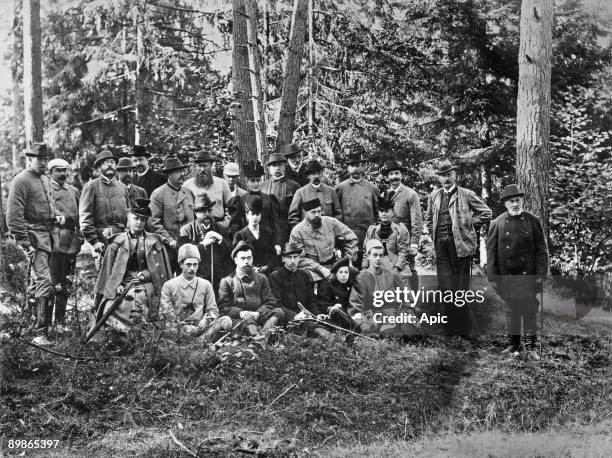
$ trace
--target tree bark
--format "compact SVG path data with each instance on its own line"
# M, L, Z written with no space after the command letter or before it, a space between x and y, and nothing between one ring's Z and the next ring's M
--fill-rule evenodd
M314 130L314 67L316 63L314 53L314 7L314 0L308 0L308 35L309 39L308 46L308 121L308 132L309 136L313 136Z
M253 107L251 97L251 85L249 71L249 60L247 44L247 31L245 5L245 0L233 0L233 32L232 67L232 83L235 99L238 105L234 110L233 125L234 123L235 158L240 170L241 178L244 182L243 167L245 163L257 160L257 147L255 129L253 118Z
M146 130L149 108L149 100L146 85L148 77L148 72L146 60L145 33L145 26L144 22L146 15L144 10L146 3L134 9L134 23L136 28L137 44L136 72L135 89L135 120L134 143L138 145L146 145L147 141Z
M308 4L308 0L294 0L294 6L291 25L290 42L282 87L282 93L279 122L277 132L276 151L280 153L285 145L292 142L295 126L297 99L300 81L300 72L306 29Z
M12 86L12 127L11 132L12 140L12 161L13 167L18 168L22 166L22 161L20 153L20 129L22 124L23 112L23 107L21 98L22 88L22 79L20 73L20 61L19 56L24 54L18 45L22 39L19 35L21 19L21 0L13 0L13 24L11 36L12 42L11 70Z
M43 142L43 124L41 70L41 37L40 14L40 4L39 0L24 0L23 5L23 18L24 72L23 76L24 98L25 128L26 148L29 148L33 142Z
M521 10L519 61L519 76L517 106L517 144L516 171L518 185L525 194L525 208L541 218L547 236L549 209L548 205L549 187L549 134L550 130L549 117L551 98L552 33L553 11L552 0L523 0Z

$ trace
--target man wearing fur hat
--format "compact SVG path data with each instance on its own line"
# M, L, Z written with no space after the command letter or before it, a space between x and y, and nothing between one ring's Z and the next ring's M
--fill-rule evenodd
M157 318L160 296L163 284L171 277L170 261L161 236L155 233L146 232L145 227L151 215L150 202L144 198L129 209L129 230L111 236L108 241L109 244L93 291L103 297L97 314L99 319L107 307L111 305L117 296L124 293L125 288L129 288L121 304L109 318L106 324L118 331L126 332L137 322Z
M487 274L491 284L506 303L510 343L503 353L518 354L521 349L521 317L523 322L527 343L526 347L530 355L535 359L539 359L536 349L537 335L537 313L539 305L536 294L542 291L542 285L548 271L548 248L542 224L539 218L523 209L523 195L516 184L505 186L501 199L507 210L490 223L487 242Z
M127 187L130 205L134 205L137 199L147 199L148 197L147 191L143 188L133 184L133 182L135 167L132 160L128 157L124 157L119 159L116 170L119 180Z
M150 167L149 160L151 154L145 146L135 145L134 146L130 154L136 169L136 174L133 180L133 184L142 188L146 191L147 196L151 196L154 190L165 184L166 178L162 175L156 172Z
M212 285L208 280L196 276L201 258L198 248L191 244L184 244L178 250L178 261L182 274L166 281L162 288L160 303L160 318L165 321L166 325L178 328L179 334L196 335L209 342L214 342L218 336L220 332L231 330L232 322L228 316L219 316L218 310Z

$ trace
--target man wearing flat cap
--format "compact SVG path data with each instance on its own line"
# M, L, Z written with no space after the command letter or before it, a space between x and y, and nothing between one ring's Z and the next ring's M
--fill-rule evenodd
M59 231L58 225L65 225L66 217L57 209L49 180L45 175L49 158L49 153L45 144L35 142L25 154L29 159L29 167L16 175L10 183L7 205L7 225L16 242L20 245L31 259L31 263L35 286L34 296L37 302L35 336L33 342L40 345L48 345L52 342L47 339L48 328L51 324L53 308L52 300L54 293L50 264L53 254L57 250Z
M304 215L302 205L304 201L309 201L317 198L321 203L322 216L329 216L341 220L342 216L339 200L334 188L328 185L322 181L322 172L325 168L316 160L311 160L304 169L310 182L297 190L294 196L289 209L288 220L291 227L295 226L303 219Z
M112 315L108 318L107 325L120 332L127 332L135 323L158 319L159 300L163 284L172 277L169 259L161 235L145 231L145 227L151 215L150 202L143 198L129 208L129 219L128 230L111 236L108 241L109 244L93 291L102 298L97 314L98 320L118 295L122 295L127 287L128 291L122 302Z
M285 145L282 150L282 154L287 161L288 166L285 173L286 178L295 182L296 182L301 186L308 184L308 178L304 170L303 155L301 147L296 143L290 143L292 144Z
M151 196L154 190L165 184L166 178L161 174L156 172L150 167L149 160L151 154L145 146L135 145L134 146L130 154L134 163L136 174L133 180L133 184L142 188L146 191L147 196Z
M357 238L354 232L335 218L321 215L321 202L317 199L303 202L303 209L305 213L304 220L294 227L291 232L290 241L302 249L305 256L300 260L299 267L308 271L315 282L328 278L330 274L330 269L334 262L342 257L341 249L355 263L357 250ZM342 241L342 246L339 246L339 241Z
M178 244L181 227L194 220L194 198L191 192L183 186L187 166L182 164L178 158L171 157L166 159L162 172L167 176L167 182L155 190L151 196L151 208L152 214L150 225L152 230L160 235L168 251L173 273L178 269L177 254Z
M296 192L300 187L298 183L286 177L285 173L286 167L286 160L283 155L276 153L271 153L267 163L270 178L264 182L262 189L262 193L275 196L278 200L280 204L281 242L285 242L288 240L290 227L288 221L289 209L294 196Z
M125 185L128 191L128 194L130 205L134 205L137 199L147 199L148 197L147 191L143 188L133 184L135 166L129 157L124 157L119 159L116 169L119 180Z
M237 163L233 162L229 162L224 165L223 174L224 178L228 184L230 191L230 199L239 196L246 194L246 191L238 186L240 178L240 173L239 168Z
M505 187L501 199L507 210L491 222L488 233L487 246L487 277L502 299L506 302L510 344L503 352L518 355L521 349L521 320L522 318L526 339L526 349L534 359L540 359L536 351L537 335L537 313L539 306L537 294L542 291L543 281L547 274L549 261L547 244L540 218L523 209L523 194L515 183Z
M50 267L53 285L55 290L55 317L56 329L60 334L65 330L65 319L66 305L68 300L70 283L69 279L74 273L77 255L80 251L83 239L78 227L79 214L78 210L80 195L79 190L73 186L66 183L69 166L68 162L62 159L54 159L48 162L48 168L51 174L50 182L57 210L65 217L64 224L59 226L59 238L57 247L51 259Z
M214 176L212 169L217 159L211 155L208 151L200 151L195 159L196 169L195 176L188 179L183 186L193 194L194 198L199 198L204 194L208 195L209 199L216 204L210 210L212 218L223 227L228 227L229 221L229 216L226 217L226 209L231 198L231 192L228 184L224 179Z
M117 160L109 146L104 146L95 158L94 166L100 170L100 176L86 183L82 191L79 204L80 226L84 239L93 246L93 255L96 259L96 265L99 266L101 256L105 250L110 236L125 231L127 220L127 210L129 206L129 198L126 186L116 179L116 168Z
M477 248L476 228L490 220L492 213L489 207L472 191L457 185L457 167L447 160L439 162L436 172L442 187L432 192L429 196L425 223L434 243L438 283L438 287L443 293L447 291L467 291L470 287L472 258ZM445 311L448 319L447 334L467 336L471 329L471 319L466 305L459 307L447 302Z

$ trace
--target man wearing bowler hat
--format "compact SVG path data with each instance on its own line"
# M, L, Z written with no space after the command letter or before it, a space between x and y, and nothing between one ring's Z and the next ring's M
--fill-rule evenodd
M147 192L147 196L151 196L153 191L164 184L166 183L166 178L162 175L156 172L150 167L149 160L151 154L145 146L135 145L130 154L132 156L133 162L136 168L136 174L133 180L133 184L142 188Z
M25 154L29 159L29 167L16 175L10 183L7 205L7 225L15 240L31 259L31 267L35 282L36 318L35 336L33 342L40 345L50 345L47 335L52 318L54 290L50 268L51 259L58 246L59 225L66 224L66 217L57 209L49 180L45 175L49 159L49 151L44 143L34 143Z
M128 157L124 157L119 159L118 163L116 168L119 180L127 187L129 200L131 205L135 204L136 199L147 199L148 197L147 191L143 188L133 184L135 167L132 160Z
M93 246L93 255L96 259L96 265L99 266L101 256L105 251L108 239L113 235L125 231L127 220L127 210L129 206L129 198L126 186L116 179L116 168L117 160L109 146L104 146L95 158L94 166L100 170L100 176L86 183L83 189L79 203L80 225L81 231L87 242Z
M300 186L305 186L308 182L308 178L304 170L303 157L303 151L297 143L292 143L283 147L282 154L287 159L288 166L285 175L287 179L297 182Z
M523 209L523 194L515 183L505 187L501 199L507 210L491 222L488 233L487 246L487 273L489 280L506 304L510 344L503 352L517 356L521 348L521 317L523 322L526 339L526 347L529 355L536 359L540 359L536 351L537 333L537 313L539 306L536 294L542 291L542 285L548 271L548 248L541 221L538 217Z
M156 189L151 196L151 208L152 214L150 225L153 231L160 235L168 251L173 273L178 268L177 257L178 242L181 227L194 220L194 198L191 192L183 186L185 172L188 167L175 157L166 159L162 172L167 175L167 183Z
M425 223L434 243L438 283L438 288L442 291L467 291L470 287L472 257L477 249L476 227L490 220L492 213L489 207L472 191L457 185L457 167L447 160L439 162L436 172L442 187L432 192L429 196ZM471 329L471 321L467 305L459 307L452 303L445 303L445 311L448 319L447 334L467 336Z
M262 193L275 196L278 200L280 204L280 218L282 234L282 243L288 240L290 228L288 222L289 209L294 196L300 185L296 182L290 179L286 178L285 172L286 168L286 160L281 154L275 153L270 154L267 164L270 177L271 178L265 181L262 187Z
M224 165L223 174L224 178L228 184L230 191L230 199L236 196L240 196L246 194L246 191L238 186L240 178L240 173L239 168L237 163L233 162L229 162Z
M295 226L303 219L304 215L302 205L304 201L309 201L316 198L320 200L322 216L329 216L341 220L342 216L339 200L334 188L328 185L322 181L322 172L325 168L316 160L311 160L304 169L310 182L297 190L294 196L289 209L288 220L291 227Z
M200 151L195 159L196 169L196 175L185 182L184 187L193 193L194 198L200 198L204 193L216 204L210 210L211 217L218 223L224 227L227 227L229 223L229 215L226 219L226 209L231 198L231 192L228 184L224 179L214 176L212 168L216 160L208 151Z

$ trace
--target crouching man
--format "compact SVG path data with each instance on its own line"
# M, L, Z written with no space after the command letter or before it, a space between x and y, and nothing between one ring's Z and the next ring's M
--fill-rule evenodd
M242 321L242 328L249 336L261 336L260 327L265 331L270 330L285 318L281 308L276 308L276 302L272 294L268 280L265 275L256 272L252 265L253 261L253 251L251 246L244 241L240 241L232 251L232 257L236 266L235 271L221 280L219 294L219 306L221 311L237 322Z
M98 311L98 320L118 296L125 295L120 305L108 319L106 324L116 330L124 333L129 331L130 327L140 321L146 322L157 317L160 296L163 284L171 277L170 263L161 236L144 230L151 213L148 199L137 199L136 203L128 209L128 231L115 234L108 239L109 244L104 257L94 290L94 292L103 296Z
M196 276L201 258L198 248L191 244L183 244L178 251L178 261L182 274L165 282L162 288L160 306L160 316L166 323L167 327L175 328L180 334L200 337L203 341L215 342L221 332L232 330L232 320L226 316L219 317L219 314L212 285L208 280Z

